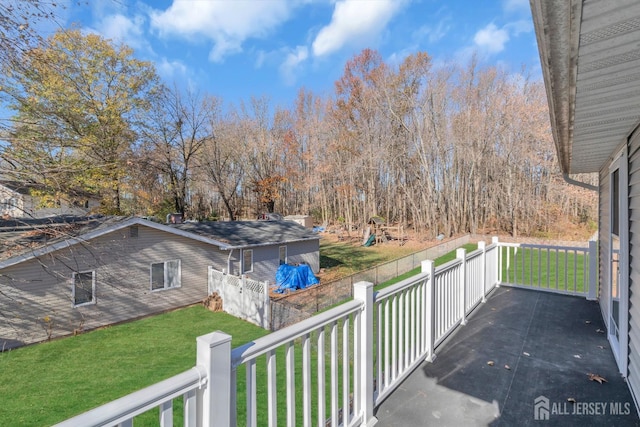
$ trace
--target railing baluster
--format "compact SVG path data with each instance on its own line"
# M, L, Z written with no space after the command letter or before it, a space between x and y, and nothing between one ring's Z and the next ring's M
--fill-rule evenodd
M302 371L303 377L303 425L306 427L311 427L311 347L310 342L311 340L309 332L303 336L302 340L303 348L302 346L303 358L302 360L303 364Z
M256 361L254 359L246 363L246 421L248 426L257 426L257 406L256 373Z
M391 371L392 381L395 381L397 377L397 372L398 356L397 352L398 334L398 321L397 323L398 315L397 310L398 298L398 294L392 296L392 337L391 344L392 348Z
M390 307L389 298L384 301L385 306L384 311L385 320L384 321L384 337L385 335L384 344L384 374L385 382L384 380L385 387L389 384L392 366L390 362L390 346L391 344L390 339L391 331L389 327L390 323Z
M196 427L197 423L197 395L196 390L191 390L183 395L183 402L184 424L185 427Z
M170 400L162 403L159 408L159 421L160 427L173 427L173 404L172 400Z
M560 268L559 259L559 250L556 249L555 252L556 261L555 270L556 275L555 288L557 290L559 290L559 266Z
M267 372L267 389L268 417L268 423L269 427L277 427L277 373L277 362L275 350L271 350L266 354Z
M577 262L578 264L577 256L577 252L575 249L573 252L574 277L573 278L573 291L576 292L577 290Z
M330 395L331 403L331 425L335 427L338 425L338 400L339 396L338 387L338 362L337 358L338 344L338 327L337 322L333 322L330 327L331 332L330 337L330 349L331 371L330 380L331 378L331 391Z
M343 355L342 357L343 361L342 374L343 384L342 389L343 393L342 414L342 425L348 425L350 418L350 356L349 347L350 325L350 320L347 316L343 321L343 330L342 334L343 340ZM380 375L378 381L378 387L381 380ZM378 347L381 341L379 338L378 343ZM380 361L378 361L379 365Z
M324 340L325 332L323 327L318 332L317 344L318 352L318 427L325 427L326 411L325 401L326 397L325 360L325 338Z
M566 250L564 250L564 290L567 291L569 290L568 277L568 269L569 271L568 264L569 252Z
M399 332L398 353L398 370L400 374L404 369L404 323L404 310L405 292L400 292L399 299L398 306L399 304L398 325Z
M295 426L296 422L295 387L295 365L294 344L293 340L286 345L286 382L287 386L286 390L287 402L287 426Z
M383 303L377 303L377 346L376 380L378 385L378 393L380 390L380 385L384 379L382 377L384 369L383 349L384 345L384 330Z

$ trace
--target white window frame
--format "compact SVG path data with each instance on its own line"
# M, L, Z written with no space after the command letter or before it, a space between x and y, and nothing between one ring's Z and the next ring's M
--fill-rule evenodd
M621 374L625 378L627 377L628 363L629 286L629 250L628 185L628 156L626 145L616 156L609 168L610 185L609 183L610 204L609 211L610 215L609 222L609 229L610 239L608 251L609 279L605 285L610 287L613 279L612 261L613 257L613 225L614 203L618 203L619 223L618 237L620 246L618 263L619 267L619 279L617 284L619 297L619 318L615 320L618 325L618 336L616 337L612 322L613 308L613 297L611 288L609 290L609 299L608 303L609 318L607 322L607 334L611 349ZM613 184L612 174L618 170L618 201L613 200Z
M242 274L250 273L253 272L253 260L254 262L253 253L253 249L243 249L242 254ZM250 263L249 268L247 268L246 263L246 255L250 253Z
M96 304L96 274L95 270L91 270L93 271L88 271L72 272L72 301L73 307L79 307L89 305ZM91 297L90 301L80 303L76 303L76 279L77 275L82 274L88 274L89 272L92 276Z
M284 246L279 246L279 265L287 264L288 260L288 250L286 245L282 245ZM284 260L282 256L282 251L284 248Z
M161 262L151 263L150 266L150 288L151 292L155 292L173 289L181 288L181 259L174 259ZM153 284L153 269L155 265L160 265L161 263L163 266L163 287L159 287L154 289ZM177 276L173 279L169 277L171 269L166 267L170 264L177 262Z

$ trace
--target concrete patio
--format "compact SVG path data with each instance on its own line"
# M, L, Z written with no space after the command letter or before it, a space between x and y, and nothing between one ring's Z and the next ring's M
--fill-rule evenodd
M377 426L406 426L429 425L448 426L603 425L628 426L640 425L640 420L627 384L618 372L606 335L599 304L582 298L509 287L499 287L472 314L466 323L437 348L437 357L433 363L425 362L408 377L376 410ZM590 372L607 380L601 383L589 379Z

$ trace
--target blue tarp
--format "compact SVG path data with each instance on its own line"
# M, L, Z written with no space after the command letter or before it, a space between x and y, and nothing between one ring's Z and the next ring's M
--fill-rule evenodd
M282 264L278 269L276 273L276 283L277 287L274 292L279 293L283 293L300 289L303 289L320 282L313 273L309 265L303 264L296 266L286 264Z

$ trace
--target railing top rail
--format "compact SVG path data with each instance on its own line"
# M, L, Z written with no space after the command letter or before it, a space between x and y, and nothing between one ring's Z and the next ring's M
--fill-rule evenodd
M381 290L374 293L374 300L377 302L388 298L394 294L400 292L425 279L429 277L429 272L420 273L407 279L401 281L395 284L389 286Z
M186 371L155 384L130 394L55 425L55 427L62 427L113 426L136 416L160 405L202 385L206 379L206 373L203 369L196 366Z
M589 250L589 247L575 246L569 246L547 245L539 244L515 243L511 243L499 242L499 246L506 247L515 247L533 249L545 249L567 251L578 251L585 252Z
M482 252L482 249L477 249L473 251L468 253L467 254L466 256L467 260L475 258L481 256Z
M462 264L462 260L458 258L455 259L450 261L437 267L436 266L435 272L436 276L444 272L454 268Z
M232 350L231 359L234 368L244 363L249 360L256 358L284 344L329 324L346 316L358 311L362 308L362 302L357 300L351 300L336 307L295 324L271 333Z

